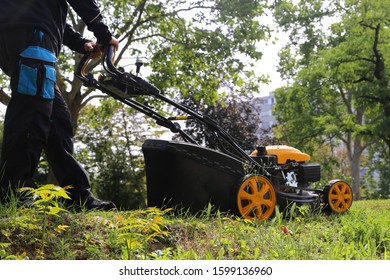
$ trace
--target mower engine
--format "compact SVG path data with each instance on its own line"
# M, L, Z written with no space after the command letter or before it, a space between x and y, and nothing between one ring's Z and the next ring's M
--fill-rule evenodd
M251 155L255 160L265 167L270 175L270 179L276 189L276 190L288 192L296 192L300 189L305 189L309 188L310 183L316 182L321 179L321 172L319 164L311 163L306 163L311 157L307 154L303 153L297 149L289 146L281 145L274 146L258 147Z

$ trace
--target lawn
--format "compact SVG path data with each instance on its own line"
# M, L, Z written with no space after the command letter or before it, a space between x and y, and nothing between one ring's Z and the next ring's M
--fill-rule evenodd
M171 210L162 210L153 208L130 211L105 212L93 211L84 211L80 213L64 211L45 213L36 209L22 209L0 206L0 259L104 260L148 259L156 260L276 260L387 260L390 256L390 200L363 200L354 202L350 210L344 214L311 214L306 207L293 207L290 217L284 217L277 211L272 219L265 221L249 221L223 213L215 212L210 208L206 209L196 217L185 213L176 214Z

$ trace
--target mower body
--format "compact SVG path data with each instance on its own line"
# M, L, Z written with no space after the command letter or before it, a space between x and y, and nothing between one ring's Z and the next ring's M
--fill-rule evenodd
M237 190L242 179L250 173L255 174L262 172L260 169L248 170L246 164L238 159L221 152L194 144L181 142L149 139L145 141L142 147L145 160L147 184L147 194L148 206L152 207L167 208L165 207L180 209L194 213L199 213L210 205L219 211L226 212L232 211L236 213L237 199ZM269 146L257 148L251 155L268 172L264 176L268 178L274 187L276 194L276 200L282 212L293 203L300 205L307 204L315 208L319 207L321 197L318 191L309 191L310 183L318 181L321 177L319 164L306 163L311 157L290 146Z

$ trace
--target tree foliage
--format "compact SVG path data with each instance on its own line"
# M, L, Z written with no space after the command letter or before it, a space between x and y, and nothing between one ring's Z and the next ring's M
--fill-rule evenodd
M90 175L93 190L99 197L111 200L115 202L120 209L132 209L145 206L146 193L145 188L144 164L141 150L141 146L146 137L152 133L147 121L144 120L144 116L127 107L122 104L110 99L106 99L99 107L87 106L80 119L79 129L76 140L79 144L77 148L77 154L78 158L88 171Z
M230 135L240 146L243 150L250 151L256 148L259 141L257 133L260 123L259 113L252 104L253 96L251 93L247 92L232 91L228 90L227 96L222 100L217 101L215 104L208 104L204 101L193 98L187 98L183 100L183 104L191 108L197 112L202 112L202 114L210 118L218 124L223 129L227 131ZM190 120L186 124L185 131L195 139L198 143L207 147L229 153L231 152L234 154L231 148L220 135L217 134L206 125L198 121Z
M390 57L389 19L390 3L385 1L348 0L336 2L311 0L301 1L295 6L291 1L281 1L275 10L280 26L290 31L292 44L282 51L280 69L285 78L293 80L287 87L280 89L276 92L277 105L276 110L278 118L282 126L279 130L286 139L301 147L316 147L324 143L336 145L339 140L346 145L351 169L350 173L353 178L354 192L358 199L360 195L360 179L359 175L360 161L363 151L374 142L381 141L389 148L390 125L389 121L390 89L388 83L388 61Z

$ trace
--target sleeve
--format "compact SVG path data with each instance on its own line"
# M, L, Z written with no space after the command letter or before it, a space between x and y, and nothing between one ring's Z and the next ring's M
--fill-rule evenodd
M111 41L112 35L104 21L99 8L95 0L86 0L82 1L78 0L67 0L70 5L74 10L81 18L87 26L89 31L93 32L93 33L97 40L97 43L104 45L106 45Z
M76 32L69 24L66 24L64 34L63 41L64 45L68 46L71 49L77 52L81 53L85 53L84 44L89 41L83 38L80 33Z

